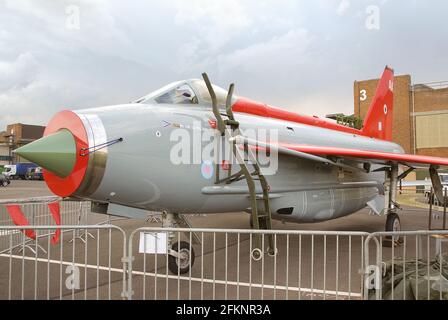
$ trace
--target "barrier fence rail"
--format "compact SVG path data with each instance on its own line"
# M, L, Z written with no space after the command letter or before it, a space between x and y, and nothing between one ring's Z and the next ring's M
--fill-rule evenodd
M262 230L140 228L132 232L129 239L130 269L128 287L129 298L138 299L313 299L361 299L363 259L362 260L363 243L368 234L361 232L338 232ZM169 236L161 236L173 232L172 243L187 240L189 252L193 248L196 253L196 260L187 273L181 274L179 264L175 273L171 274L166 266L173 263L174 257L170 256L166 250L161 254L140 254L147 251L147 241L143 240L147 234L166 242L162 247L168 247ZM261 241L264 251L258 262L251 258L251 253L255 246L255 238L257 234L261 235ZM267 234L272 234L277 251L274 256L266 253ZM198 236L200 243L193 245L194 233Z
M378 232L370 234L365 241L365 283L364 299L412 300L448 300L448 246L448 230L439 230L437 231ZM386 248L384 244L392 241L395 245Z
M25 218L30 226L38 226L55 225L54 218L48 206L51 203L59 203L59 212L61 225L75 225L88 224L88 215L90 212L90 202L84 201L63 200L57 197L44 197L19 200L2 200L0 203L0 226L13 226L15 225L8 211L8 206L13 205L18 205ZM28 238L23 238L17 230L13 231L6 231L0 232L0 253L6 252L11 249L21 245L24 240L26 245L32 244L29 248L33 247L33 240ZM47 235L48 230L38 229L35 232L37 237L42 237ZM5 237L4 232L14 232L12 240ZM75 236L80 237L79 231ZM43 249L39 247L37 249Z
M126 253L126 236L122 229L113 225L96 225L84 226L75 225L71 226L34 226L22 227L0 226L0 231L9 231L9 241L12 242L13 231L19 231L21 237L25 238L24 230L39 230L44 236L36 238L34 243L35 251L27 250L24 240L21 246L0 255L0 299L118 299L122 298L121 294L125 291L126 277L126 264L123 258ZM57 244L51 243L52 234L58 229L64 230ZM77 231L94 234L92 238L86 237L84 242L77 239L75 235ZM38 246L42 246L45 250L38 250Z
M448 300L448 264L446 252L448 231L429 231L386 233L299 231L276 230L272 231L220 229L139 228L131 231L128 239L124 230L114 225L84 225L56 226L0 226L0 234L12 243L14 236L22 237L21 245L0 254L0 299L243 299L261 300L266 299L439 299ZM166 249L168 242L189 242L180 249L194 250L196 259L185 264L176 264L178 272L173 272L172 265L176 260ZM260 260L251 259L251 253L255 246L257 234L261 235L262 244L267 244L267 235L272 233L277 250L276 255L268 256L265 245ZM30 251L26 244L24 231L31 229L44 234L29 246L35 249ZM57 243L50 242L57 229L63 230ZM77 232L93 234L81 241L75 236ZM180 268L190 267L181 275ZM193 240L197 236L199 244ZM39 245L46 250L38 250Z

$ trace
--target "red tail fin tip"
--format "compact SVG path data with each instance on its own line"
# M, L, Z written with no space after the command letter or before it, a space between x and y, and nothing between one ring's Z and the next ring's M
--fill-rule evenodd
M393 113L393 101L394 79L394 70L387 65L377 87L375 95L367 112L363 125L362 134L371 137L379 139L391 141L392 139Z

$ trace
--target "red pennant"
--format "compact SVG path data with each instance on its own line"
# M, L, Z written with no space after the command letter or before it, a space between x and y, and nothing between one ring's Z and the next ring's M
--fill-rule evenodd
M19 205L14 204L12 205L6 205L7 210L13 222L16 226L29 226L29 223L27 219L23 213ZM30 238L34 240L36 239L36 235L34 231L35 230L29 229L25 230L24 231L25 235Z
M56 225L60 226L61 225L60 206L59 202L52 202L54 203L49 203L48 206L51 212ZM51 240L52 245L53 244L56 244L58 241L60 236L61 230L59 229L57 229Z

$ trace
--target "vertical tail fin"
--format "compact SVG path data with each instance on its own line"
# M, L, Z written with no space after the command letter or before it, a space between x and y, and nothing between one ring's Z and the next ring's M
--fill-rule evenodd
M392 139L393 113L393 101L394 79L394 70L387 66L386 67L380 80L374 97L364 120L362 132L363 135L379 139L391 141Z

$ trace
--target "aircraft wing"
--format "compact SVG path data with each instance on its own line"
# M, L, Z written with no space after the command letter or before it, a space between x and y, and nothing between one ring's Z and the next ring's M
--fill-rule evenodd
M386 165L392 163L397 163L415 168L428 168L431 166L448 167L448 159L446 158L416 155L392 153L387 152L373 151L354 149L318 146L300 145L282 144L282 146L288 149L315 155L322 156L332 156L340 158L345 158L370 162L373 163Z
M316 161L323 162L339 166L345 166L337 160L352 160L376 164L387 165L396 163L414 168L448 167L448 158L444 158L418 155L404 154L376 151L364 150L345 148L322 146L291 144L284 143L276 144L265 143L240 136L234 138L238 143L242 144L246 143L256 149L269 149L280 153Z
M394 164L398 164L408 166L410 171L419 168L424 168L429 169L432 187L438 200L444 202L444 189L437 171L440 168L448 168L448 159L446 158L406 154L376 151L334 147L293 144L281 143L277 144L265 143L240 136L230 138L242 147L247 144L250 148L257 150L265 149L287 155L319 162L353 170L353 169L367 172L371 169L364 164L379 164L385 166L390 166ZM363 169L343 162L350 159L363 164Z

